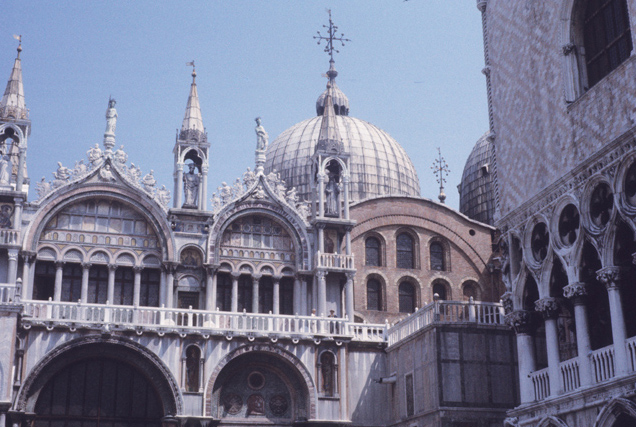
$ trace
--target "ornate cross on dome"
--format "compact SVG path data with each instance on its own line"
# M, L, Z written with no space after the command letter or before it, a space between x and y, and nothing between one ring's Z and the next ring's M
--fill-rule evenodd
M441 203L444 203L446 196L444 192L444 184L446 181L445 177L451 172L445 160L441 154L441 150L438 146L438 158L434 160L433 166L431 168L434 172L436 179L440 186L440 193L438 197Z
M348 42L352 40L343 37L345 36L342 32L338 38L337 33L338 27L334 25L331 17L331 11L329 8L327 11L329 15L329 26L325 25L322 27L328 30L328 35L326 36L321 35L320 31L317 32L318 35L313 37L313 38L318 40L317 44L320 45L321 41L325 40L326 44L323 52L329 53L331 61L333 61L333 55L334 51L339 54L339 50L335 49L333 43L335 41L340 41L344 47L346 41Z

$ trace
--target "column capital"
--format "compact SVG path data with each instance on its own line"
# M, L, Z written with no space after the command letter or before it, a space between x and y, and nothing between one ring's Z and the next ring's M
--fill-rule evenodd
M8 252L8 257L10 261L17 261L18 259L19 250L17 249L8 249L7 254Z
M257 282L261 279L263 275L261 274L251 274L253 282Z
M506 291L505 293L501 295L500 299L502 304L504 308L504 311L506 315L512 313L514 308L513 297L513 293L509 291Z
M109 271L115 271L118 267L118 265L113 263L109 263L108 266Z
M514 330L516 334L530 334L534 329L535 324L533 312L524 310L517 310L505 315L505 323L509 326Z
M346 272L345 275L348 281L353 281L353 280L355 277L355 272Z
M162 265L163 269L169 274L174 274L176 271L178 264L178 263L171 261L165 261Z
M242 272L238 271L233 271L229 274L233 277L231 278L238 279L242 274Z
M140 273L144 270L144 266L142 266L136 265L138 266L133 266L133 271L136 273Z
M535 301L535 310L541 313L544 319L555 319L558 315L559 309L559 305L557 299L553 297L548 297Z
M580 299L587 295L587 290L586 283L582 282L575 282L571 283L563 288L563 294L565 298L572 299Z
M30 264L34 262L36 258L37 254L36 252L28 251L23 251L21 254L21 256L24 262L28 264Z
M62 260L58 260L54 262L55 265L57 269L63 268L66 262Z
M596 272L598 280L604 284L608 290L620 288L621 272L621 267L615 266L609 266L601 269Z
M273 275L272 278L274 282L280 282L280 280L284 277L281 275Z
M315 272L315 276L320 280L325 279L327 274L327 271L325 270L318 270Z
M212 275L216 273L218 271L219 267L220 266L208 264L204 264L203 266L205 269L207 274Z
M91 268L92 264L93 263L87 262L82 262L81 265L84 270L87 270Z

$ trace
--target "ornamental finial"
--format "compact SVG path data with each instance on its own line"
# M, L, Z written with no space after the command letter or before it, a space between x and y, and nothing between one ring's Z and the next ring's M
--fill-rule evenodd
M20 54L22 50L21 44L21 40L22 36L20 35L15 35L14 33L13 37L20 42L17 48L17 53L18 51L17 58L21 57L20 56Z
M445 160L441 154L441 150L438 146L438 158L434 160L433 166L431 168L434 172L436 179L440 186L440 192L438 198L442 204L445 202L446 196L444 192L444 184L446 181L446 176L451 172Z
M191 61L186 63L186 66L192 66L192 74L193 80L194 80L196 76L195 65L195 61L193 60Z
M342 32L338 38L337 34L338 27L334 25L331 17L331 10L327 9L329 17L329 25L323 25L323 28L327 29L328 33L325 37L318 31L316 36L312 37L318 40L317 44L320 45L322 40L324 40L326 44L324 50L324 52L328 53L330 57L330 62L333 62L333 52L340 53L334 46L333 41L340 41L343 47L345 45L344 41L350 42L351 40L343 37L345 36Z

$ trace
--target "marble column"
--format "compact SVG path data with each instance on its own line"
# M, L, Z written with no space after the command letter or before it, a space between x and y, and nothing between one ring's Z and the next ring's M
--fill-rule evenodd
M252 276L252 312L255 313L259 313L259 292L260 280L262 276L263 275L257 274L253 275Z
M591 348L588 324L586 299L587 293L585 283L581 282L576 282L568 285L563 288L564 296L572 301L574 306L574 311L576 331L577 347L580 382L581 386L589 386L592 382L592 374L589 356Z
M347 174L343 176L343 180L344 206L344 219L348 220L349 218L349 188L350 176Z
M560 361L557 321L559 310L559 306L556 298L545 298L535 301L535 310L543 316L545 324L546 341L548 364L548 373L550 380L550 396L559 396L562 392L562 384L559 365Z
M206 286L206 310L211 311L215 311L217 307L216 299L217 297L217 267L210 266L206 266L207 279Z
M303 315L303 311L301 305L303 300L301 296L301 282L299 278L295 276L294 280L293 291L293 315Z
M62 287L63 271L63 267L65 263L64 261L55 261L56 270L55 274L54 297L54 301L61 301Z
M109 304L115 304L114 299L115 276L116 268L117 270L117 265L115 264L108 264L108 287L107 300Z
M22 227L22 216L24 200L23 198L17 198L17 197L13 199L15 203L14 208L14 212L13 219L12 228L19 231ZM11 242L14 243L19 243L17 242Z
M529 403L535 401L534 389L532 381L529 375L536 370L536 365L533 332L534 334L535 324L533 317L534 312L518 310L520 311L514 311L506 315L506 323L512 327L516 334L518 361L519 384L520 390L520 403Z
M133 266L134 275L134 279L133 298L133 306L140 306L140 294L141 290L140 288L141 282L141 273L144 267L140 266Z
M176 271L177 264L172 262L165 264L166 270L166 281L165 285L166 291L165 290L166 308L174 308L174 275Z
M355 273L351 272L345 274L347 279L345 286L346 315L349 321L352 322L354 321L354 281Z
M24 180L24 171L26 162L27 152L26 142L19 147L19 153L18 168L16 180L16 191L18 192L22 191L23 184Z
M7 254L8 252L8 262L7 279L7 283L11 284L15 284L17 277L17 272L18 256L19 252L18 249L8 249Z
M237 312L238 310L238 281L241 274L240 272L231 272L232 282L231 305L231 311L233 312Z
M280 280L283 278L280 276L273 276L272 279L274 282L274 302L273 306L274 310L274 314L280 314Z
M36 257L36 253L32 252L22 252L23 261L22 282L22 299L32 299L32 290L31 271L33 270Z
M178 161L176 171L176 180L174 196L174 208L181 208L182 204L183 184L183 170L184 164Z
M326 281L327 271L323 270L318 270L315 275L318 286L318 293L317 316L326 316Z
M621 267L611 266L597 270L597 279L606 286L609 300L611 316L612 333L614 348L614 356L615 372L618 377L627 374L628 370L628 360L625 342L626 338L626 331L620 291Z
M324 184L326 176L324 172L320 171L318 174L318 181L319 203L319 207L318 216L320 217L324 217L324 200L325 196L324 194L325 188L325 184Z
M81 301L87 304L88 300L88 291L89 277L90 269L92 265L91 263L82 263L82 272L81 295Z
M200 208L202 210L207 210L207 197L208 175L209 166L204 164L202 167L201 193Z

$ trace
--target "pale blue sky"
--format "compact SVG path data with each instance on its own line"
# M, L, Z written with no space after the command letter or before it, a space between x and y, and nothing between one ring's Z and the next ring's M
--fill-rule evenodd
M328 58L312 37L328 22L326 8L331 8L334 22L351 41L335 55L339 86L350 99L350 115L370 122L390 133L406 150L418 171L423 196L435 199L439 190L430 168L440 145L451 169L446 188L448 206L458 208L457 189L464 163L474 143L488 128L480 13L473 0L311 1L40 1L4 0L0 42L0 78L4 87L17 51L12 34L23 34L22 64L25 93L33 127L29 142L28 169L33 184L45 176L50 179L58 161L71 168L93 144L102 142L109 94L118 101L117 146L124 144L130 161L141 167L144 174L152 168L159 183L172 190L174 135L183 118L191 77L186 62L196 60L202 114L212 147L209 195L224 181L232 181L253 163L255 117L260 115L271 140L292 125L315 115L315 100L324 89Z

